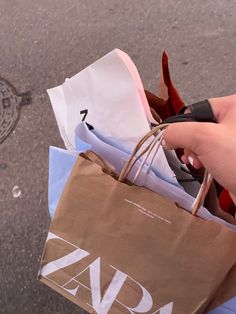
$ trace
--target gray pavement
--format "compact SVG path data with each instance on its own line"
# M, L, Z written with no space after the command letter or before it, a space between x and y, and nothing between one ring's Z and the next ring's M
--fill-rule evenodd
M19 122L15 130L7 140L0 145L0 313L9 314L16 313L39 314L60 313L82 313L79 309L36 280L41 255L50 220L47 207L47 183L48 149L49 144L63 147L47 94L46 89L62 83L65 78L76 73L115 47L123 49L131 56L138 68L145 87L155 92L157 88L158 76L162 50L166 49L170 58L171 72L175 82L186 102L196 101L204 98L236 93L236 0L176 0L99 0L40 0L0 0L0 76L10 81L19 92L32 91L32 105L23 108ZM17 184L22 192L21 198L13 198L12 189Z

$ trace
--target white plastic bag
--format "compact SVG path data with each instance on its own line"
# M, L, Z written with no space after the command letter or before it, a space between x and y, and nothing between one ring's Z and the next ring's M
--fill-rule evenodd
M111 52L71 78L66 80L64 84L48 91L60 132L68 150L75 150L75 130L77 126L81 121L85 121L89 127L111 144L118 143L125 152L131 153L137 143L150 129L150 123L155 121L152 117L140 78L136 68L129 56L118 48ZM155 158L152 166L155 171L160 173L160 177L173 184L178 184L174 173L169 166L168 162L162 148L160 148Z

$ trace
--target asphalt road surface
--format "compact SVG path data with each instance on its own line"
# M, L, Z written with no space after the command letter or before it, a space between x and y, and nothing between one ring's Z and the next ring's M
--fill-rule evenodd
M234 93L236 92L236 0L176 0L145 0L50 0L0 0L0 77L7 79L15 86L18 92L32 91L32 105L23 107L19 121L15 130L0 146L0 313L9 314L16 313L20 314L83 313L80 309L37 281L40 258L50 221L48 213L47 200L48 146L53 145L63 147L47 94L46 89L62 83L66 77L71 76L116 47L126 51L131 57L137 66L145 87L156 93L162 51L166 48L170 59L171 72L184 100L188 103L206 98ZM13 186L18 186L21 192L21 197L13 198Z

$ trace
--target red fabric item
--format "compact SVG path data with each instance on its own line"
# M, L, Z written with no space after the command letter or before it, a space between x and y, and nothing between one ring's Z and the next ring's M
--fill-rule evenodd
M233 203L233 202L228 191L224 189L221 193L219 197L219 202L221 209L228 213L230 213Z
M170 75L168 61L168 57L165 51L164 50L162 57L162 66L164 82L167 87L168 91L168 95L169 97L167 101L165 113L165 117L162 116L162 120L173 115L176 115L184 105L184 104L172 82Z

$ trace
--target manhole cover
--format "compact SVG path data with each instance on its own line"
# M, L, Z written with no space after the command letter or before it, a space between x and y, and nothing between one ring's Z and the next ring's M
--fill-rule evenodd
M4 79L0 78L0 142L1 144L14 129L19 118L20 108L23 105L29 104L31 101L31 96L30 92L19 94L11 83Z

